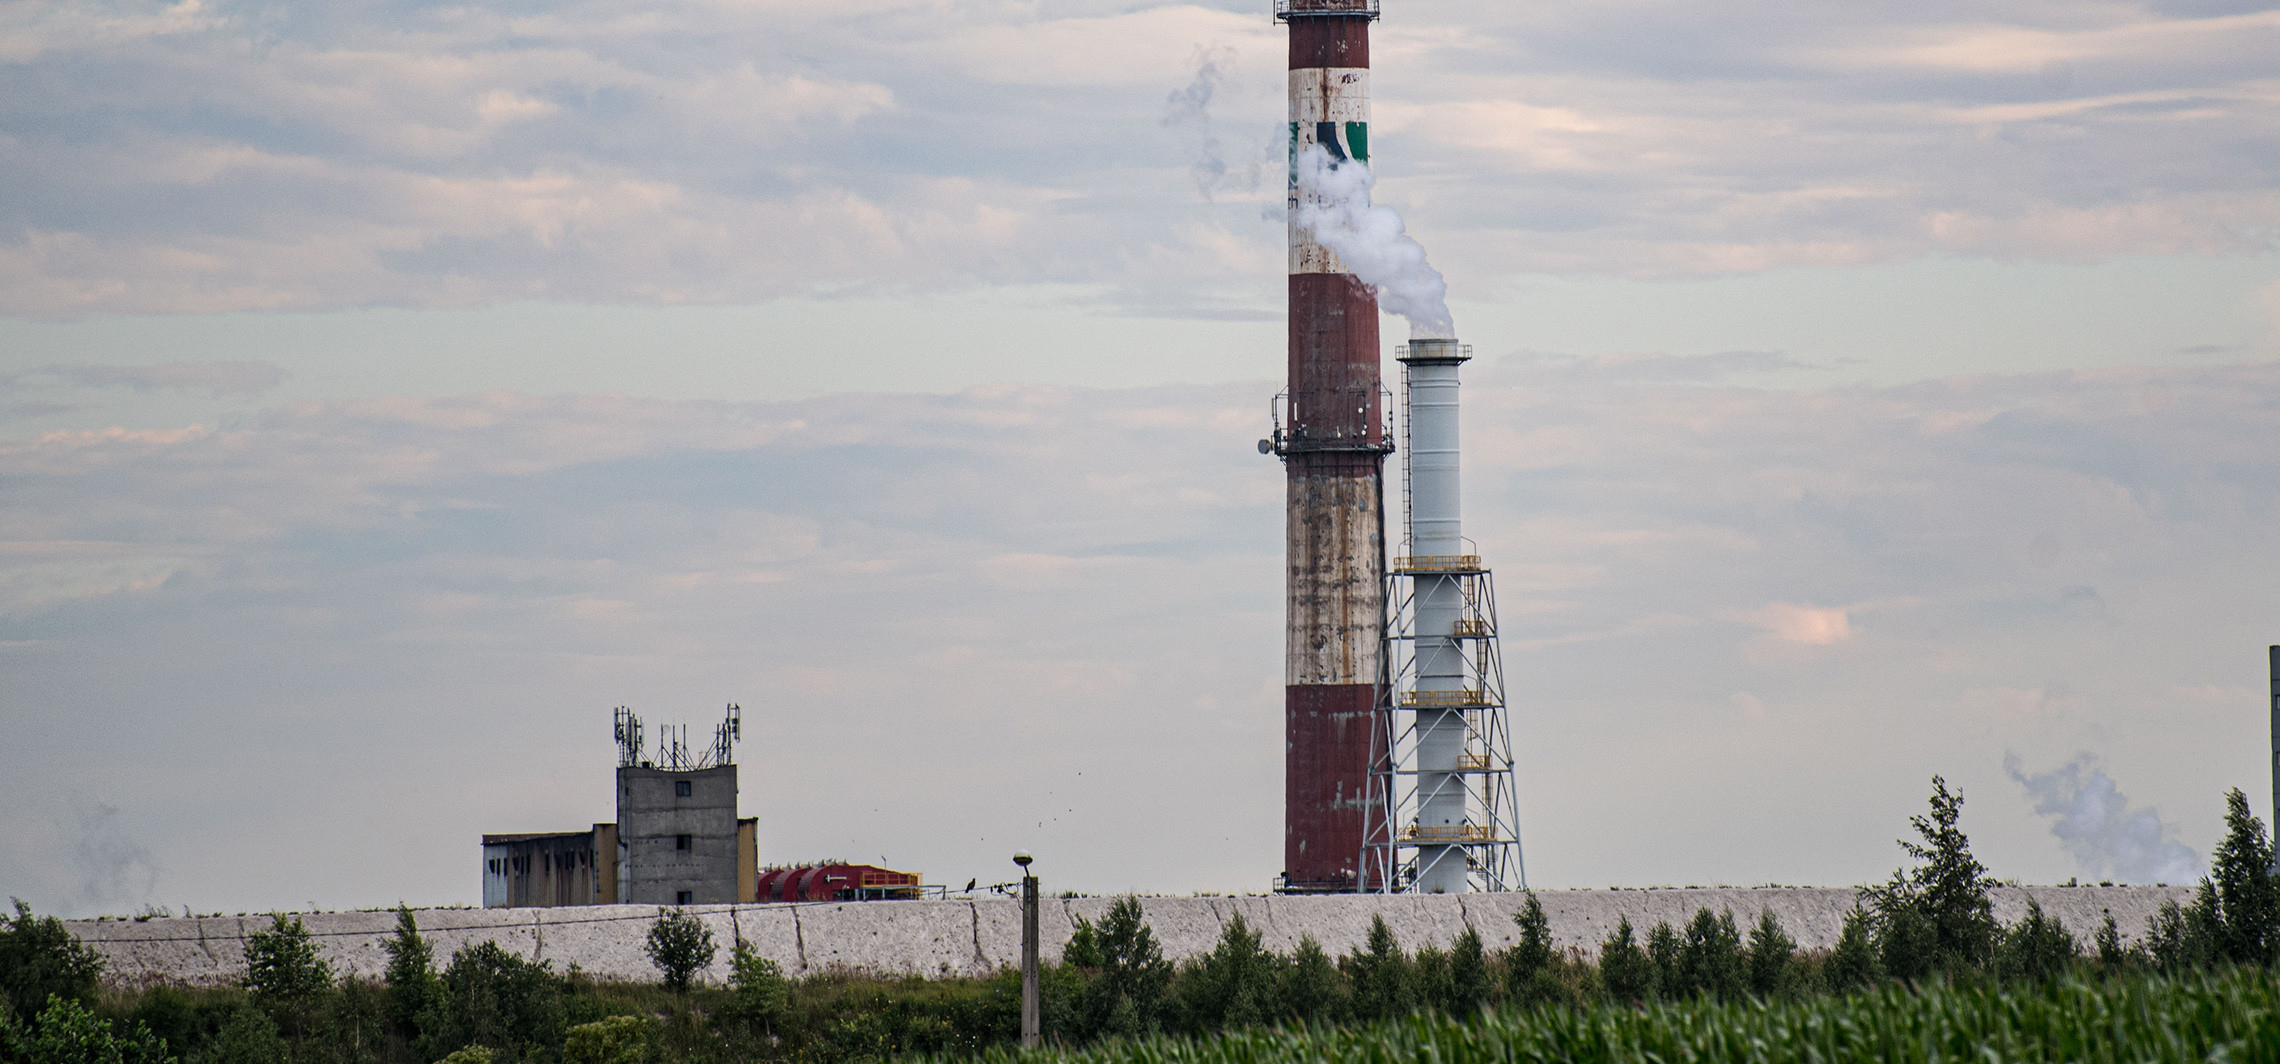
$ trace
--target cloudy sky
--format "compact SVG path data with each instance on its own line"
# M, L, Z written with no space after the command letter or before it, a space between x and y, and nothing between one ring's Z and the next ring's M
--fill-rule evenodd
M1281 469L1254 451L1282 363L1281 36L1261 1L725 0L468 4L0 1L0 730L0 892L70 913L475 902L481 832L568 829L611 818L609 709L707 728L728 700L746 708L742 798L770 862L836 856L988 882L1025 846L1057 889L1261 890L1280 867ZM2280 639L2280 9L2258 0L2013 0L1895 5L1600 0L1528 5L1388 0L1375 51L1377 187L1448 274L1468 369L1468 528L1497 569L1534 884L1855 883L1884 876L1935 771L1962 785L1981 857L2008 878L2181 880L2210 852L2230 785L2268 814L2264 645Z

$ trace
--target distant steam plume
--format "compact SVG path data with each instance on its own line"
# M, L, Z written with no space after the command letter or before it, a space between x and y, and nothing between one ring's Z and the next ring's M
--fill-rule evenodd
M1222 143L1214 129L1210 108L1235 54L1231 48L1197 48L1196 70L1188 85L1169 94L1162 126L1174 128L1193 128L1199 140L1189 169L1199 191L1207 201L1220 189L1256 191L1261 174L1260 162L1254 160L1238 168L1230 168Z
M2091 878L2137 883L2190 883L2204 874L2198 853L2175 839L2175 829L2162 821L2156 808L2134 808L2087 752L2055 770L2030 777L2024 774L2017 753L2005 754L2006 773L2023 786L2039 814L2053 818L2052 830Z
M1332 250L1359 279L1375 288L1381 308L1408 319L1413 339L1454 338L1453 321L1446 302L1446 281L1428 261L1425 249L1408 234L1397 211L1370 203L1374 179L1366 165L1335 158L1320 144L1308 147L1296 160L1299 195L1296 223L1318 243Z
M96 800L73 811L77 822L74 838L73 869L77 878L77 901L83 906L100 908L147 899L155 885L156 869L146 848L126 836L119 822L120 809Z

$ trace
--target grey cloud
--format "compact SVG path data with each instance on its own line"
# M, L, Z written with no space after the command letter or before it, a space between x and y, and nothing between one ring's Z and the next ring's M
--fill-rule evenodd
M282 368L269 363L241 361L217 361L213 362L180 362L133 365L119 364L88 364L44 367L27 375L35 377L53 377L74 385L91 388L125 388L140 392L159 390L203 391L213 396L257 396L276 387L288 377Z
M1282 469L1253 450L1272 382L1122 391L1032 388L758 404L498 395L295 404L219 429L54 433L0 444L0 565L30 589L0 626L12 696L0 710L0 806L87 782L135 817L171 900L209 908L472 899L467 847L477 834L607 819L607 708L622 701L693 718L732 698L748 709L750 797L771 860L850 845L941 875L1018 845L1048 849L1073 889L1243 889L1265 884L1279 866ZM1754 389L1711 373L1782 367L1777 355L1746 353L1647 374L1487 372L1467 384L1467 530L1496 567L1535 878L1543 884L1694 881L1858 882L1887 872L1897 813L1934 770L1980 793L2011 786L1995 753L2077 728L2096 731L2135 791L2216 808L2210 774L2262 770L2231 741L2260 696L2181 706L2173 693L2261 661L2271 513L2280 510L2280 366L2160 368L1942 380L1902 388ZM2063 880L2037 817L1974 801L1973 841L2000 875ZM1790 611L1844 618L1844 639L1778 639L1729 619ZM0 893L73 851L0 832ZM1082 797L1068 826L1039 832L1017 812L1049 789ZM878 812L832 798L850 756L874 773ZM87 747L100 726L102 756L64 761L48 752ZM1762 712L1735 716L1737 690Z
M2134 807L2092 755L2084 752L2057 769L2030 776L2023 771L2021 758L2014 751L2005 755L2004 770L2033 800L2036 813L2051 819L2051 831L2077 860L2087 878L2137 883L2191 883L2204 873L2199 855L2177 839L2177 829L2151 807Z
M526 13L374 4L313 15L245 4L141 22L74 0L4 42L19 59L0 68L0 184L0 312L55 319L94 313L470 304L533 298L720 303L849 290L939 290L1048 281L1109 290L1108 304L1206 316L1271 311L1277 289L1258 280L1282 246L1266 172L1279 163L1278 32L1256 7L1180 4L939 7L903 1L818 6L658 4L634 20L616 3L574 3ZM1380 189L1455 272L1487 279L1547 271L1667 276L1905 259L1935 253L2088 261L2116 255L2250 251L2271 247L2273 112L2264 78L2272 28L2113 7L2086 14L2031 3L1879 9L1769 1L1714 9L1670 3L1406 10L1382 25ZM2016 68L1974 57L2006 54L2004 33L2028 35Z

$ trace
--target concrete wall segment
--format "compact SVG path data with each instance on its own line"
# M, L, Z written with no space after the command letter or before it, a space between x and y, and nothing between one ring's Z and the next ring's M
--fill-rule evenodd
M1019 962L1019 913L1012 899L987 897L968 900L696 906L690 909L712 932L719 950L704 979L726 980L730 947L740 939L796 976L840 969L891 975L979 975ZM1444 948L1469 925L1492 951L1512 944L1523 895L1468 895L1171 897L1141 898L1146 920L1169 959L1184 960L1208 952L1236 912L1261 933L1265 947L1288 954L1309 934L1334 956L1363 944L1373 916L1382 915L1406 950L1428 943ZM441 966L459 949L488 939L523 957L608 979L653 980L658 976L642 949L656 906L619 905L548 909L429 909L414 913ZM1658 920L1680 925L1701 908L1730 911L1746 931L1762 911L1772 911L1801 946L1824 949L1833 944L1856 897L1852 888L1697 889L1540 891L1556 946L1591 953L1626 915L1642 936ZM270 925L266 916L65 921L70 930L105 958L108 981L128 986L170 983L216 985L243 978L245 937ZM2138 940L2163 901L2190 902L2187 887L2000 888L1995 894L1996 917L2007 923L2020 919L2030 896L2086 943L2109 911L2127 939ZM300 913L324 955L339 974L378 979L388 960L381 944L395 930L394 912ZM1042 956L1057 963L1081 918L1099 922L1113 898L1047 899L1041 921Z

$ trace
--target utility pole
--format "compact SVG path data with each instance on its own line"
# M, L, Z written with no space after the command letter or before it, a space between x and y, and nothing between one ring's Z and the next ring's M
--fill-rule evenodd
M1014 862L1022 868L1021 891L1022 921L1021 971L1021 1045L1024 1050L1038 1048L1041 1043L1041 1017L1039 951L1039 880L1028 871L1033 857L1025 851L1014 854Z

